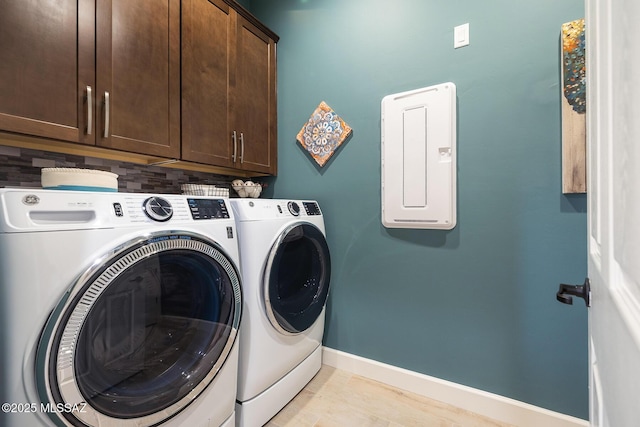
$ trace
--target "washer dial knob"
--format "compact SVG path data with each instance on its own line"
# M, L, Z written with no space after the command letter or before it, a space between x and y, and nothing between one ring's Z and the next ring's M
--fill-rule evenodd
M299 216L300 212L300 208L298 204L296 202L290 201L287 205L289 212L294 216Z
M154 221L163 222L168 220L172 217L173 213L173 209L170 203L165 199L158 197L150 197L144 201L142 206L143 210L148 217Z

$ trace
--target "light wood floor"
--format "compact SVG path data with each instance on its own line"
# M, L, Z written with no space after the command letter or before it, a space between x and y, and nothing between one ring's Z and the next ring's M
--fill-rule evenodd
M323 365L322 369L306 387L281 411L267 423L267 427L396 427L408 426L431 427L512 427L512 426L412 393L408 392L344 371Z

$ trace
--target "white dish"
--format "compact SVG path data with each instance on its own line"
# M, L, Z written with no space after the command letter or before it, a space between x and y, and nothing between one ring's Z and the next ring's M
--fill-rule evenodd
M118 175L114 173L105 171L88 169L70 168L43 168L41 171L41 184L44 189L70 190L89 191L97 191L118 192Z

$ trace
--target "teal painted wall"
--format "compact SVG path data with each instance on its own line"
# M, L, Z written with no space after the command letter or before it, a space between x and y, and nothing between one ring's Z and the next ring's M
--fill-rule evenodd
M325 340L328 347L502 395L573 416L588 418L587 312L581 301L573 306L562 305L554 299L559 282L581 283L586 275L586 197L561 195L561 146L559 70L560 24L584 16L582 0L491 1L461 0L401 0L393 2L377 0L251 0L251 10L281 37L278 47L278 90L279 176L272 179L266 195L281 198L317 198L325 214L333 267ZM458 122L458 225L451 231L384 229L380 216L380 101L385 95L445 82L457 84ZM318 103L324 99L354 130L352 137L322 169L296 144L296 135ZM471 45L453 50L453 27L469 21Z
M235 0L244 7L249 10L251 9L251 0Z

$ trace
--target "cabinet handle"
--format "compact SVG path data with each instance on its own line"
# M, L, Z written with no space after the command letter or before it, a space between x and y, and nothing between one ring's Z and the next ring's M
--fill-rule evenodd
M242 131L240 134L240 148L241 146L240 153L240 162L242 165L244 158L244 139Z
M235 129L232 134L233 147L232 162L236 163L237 153L237 137Z
M109 134L109 130L110 102L110 97L109 92L105 91L104 100L104 138L108 138Z
M86 89L87 114L86 127L86 134L91 136L92 132L92 116L93 114L92 109L93 111L92 104L92 90L91 86L87 86Z

